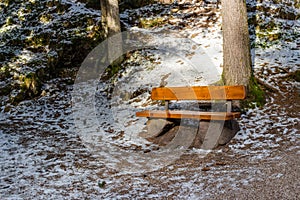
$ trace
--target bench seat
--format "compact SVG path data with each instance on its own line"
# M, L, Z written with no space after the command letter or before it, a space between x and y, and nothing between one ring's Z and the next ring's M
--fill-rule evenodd
M239 112L204 112L198 111L178 110L154 110L152 111L148 110L144 110L146 111L137 112L136 115L138 117L156 118L171 119L180 119L184 118L202 120L229 120L241 117Z

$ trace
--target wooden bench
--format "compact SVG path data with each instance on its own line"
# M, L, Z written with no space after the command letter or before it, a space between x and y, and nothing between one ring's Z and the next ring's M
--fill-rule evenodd
M152 89L151 98L153 100L158 100L165 101L165 110L147 110L139 112L135 112L137 117L157 118L166 119L186 119L209 120L231 120L240 117L240 112L232 112L232 100L240 100L245 99L246 95L246 91L244 86L237 85L239 86L205 86L183 87L166 87L154 88ZM221 101L225 102L227 108L223 111L213 111L205 112L201 111L181 110L169 110L169 101L180 101L182 100L186 100L209 101L214 102Z

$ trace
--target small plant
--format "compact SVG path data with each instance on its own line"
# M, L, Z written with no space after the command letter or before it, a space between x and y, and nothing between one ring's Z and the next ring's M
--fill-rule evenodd
M106 184L106 182L104 181L99 181L98 184L99 188L104 188Z

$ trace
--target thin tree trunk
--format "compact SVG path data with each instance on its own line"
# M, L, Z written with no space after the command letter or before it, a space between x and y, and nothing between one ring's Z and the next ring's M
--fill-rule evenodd
M100 0L101 12L101 20L102 28L103 26L105 33L106 38L108 34L107 19L107 14L108 0Z
M101 6L101 22L103 27L105 31L105 34L108 39L107 54L108 52L107 58L110 64L113 65L118 65L122 62L122 57L116 60L112 59L113 55L121 55L122 53L122 36L117 34L121 32L121 27L120 23L119 10L118 0L100 0ZM113 38L111 37L114 36Z
M252 72L250 46L250 45L247 16L246 4L245 0L221 0L222 10L222 19L223 41L223 78L226 85L235 85L239 84L249 87Z
M102 23L102 24L106 30L107 36L108 37L112 36L120 32L121 30L119 14L119 9L118 0L100 0L101 5L102 19L101 17Z

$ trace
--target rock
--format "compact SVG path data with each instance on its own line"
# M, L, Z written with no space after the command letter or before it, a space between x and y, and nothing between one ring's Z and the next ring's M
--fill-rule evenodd
M160 134L160 135L156 137L148 138L148 140L152 142L161 146L165 146L171 142L175 136L178 130L179 126L176 126L174 127L165 133L164 134Z
M157 137L162 134L170 130L173 126L174 128L174 123L170 121L163 119L149 119L147 122L147 131L140 134L140 136L145 138L148 139L152 138Z
M179 125L179 121L169 121L161 119L154 119L156 120L151 119L148 128L149 131L148 135L152 130L152 137L148 137L147 140L152 142L161 146L165 146L170 149L175 149L183 147L189 148L192 144L197 133L198 127L197 125L190 123L187 122L190 120L186 120Z
M181 124L180 126L176 126L178 127L177 131L173 133L174 135L173 139L170 142L167 147L167 148L171 149L186 148L186 149L191 147L192 146L197 134L198 127L192 124Z
M148 121L147 126L148 131L141 134L140 135L150 141L161 146L167 146L167 148L174 149L180 147L192 148L205 149L212 149L218 147L218 146L227 144L235 135L240 129L237 120L232 120L224 122L218 121L201 121L199 126L197 122L191 123L181 122L179 125L179 122L172 122L162 119L152 119Z
M219 138L218 143L220 145L224 145L228 143L236 134L240 129L238 122L235 120L229 120L231 121L226 121L223 128L222 132Z
M199 128L192 147L204 149L212 149L217 147L220 145L224 145L228 143L235 135L240 129L239 128L238 122L235 120L231 120L223 122L213 121L201 121L200 124Z

